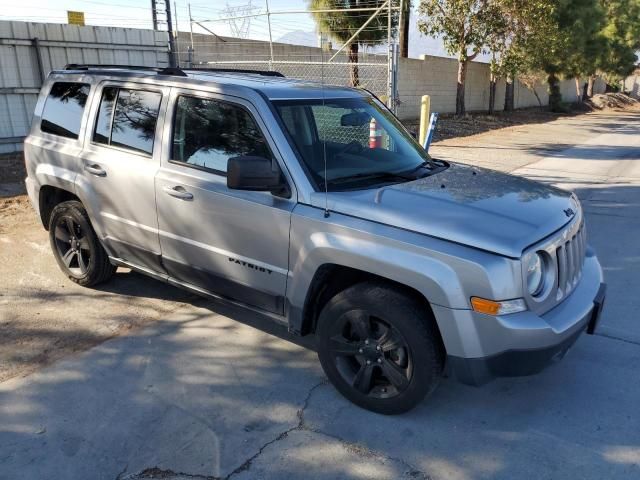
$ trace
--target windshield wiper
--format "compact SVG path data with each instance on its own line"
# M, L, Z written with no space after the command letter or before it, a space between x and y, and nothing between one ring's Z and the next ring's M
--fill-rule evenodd
M359 180L370 179L374 180L378 179L382 180L386 179L391 180L396 179L400 179L408 181L412 181L416 179L414 176L409 176L402 174L385 171L381 171L377 172L366 172L354 174L336 178L328 181L328 183L337 184L355 180Z

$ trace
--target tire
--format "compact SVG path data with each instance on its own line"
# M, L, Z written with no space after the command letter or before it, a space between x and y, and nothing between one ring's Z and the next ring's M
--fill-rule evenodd
M50 216L49 229L50 244L57 262L60 268L70 280L82 286L90 287L106 281L115 273L117 267L111 264L107 254L97 238L85 209L80 201L65 201L55 206Z
M380 282L364 282L348 288L334 296L325 306L319 316L316 332L319 358L324 371L337 390L347 399L365 409L387 415L403 413L413 408L435 389L441 379L444 365L444 348L434 320L423 304L396 287Z

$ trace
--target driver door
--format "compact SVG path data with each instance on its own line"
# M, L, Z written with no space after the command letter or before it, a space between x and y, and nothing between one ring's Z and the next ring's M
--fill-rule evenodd
M291 212L295 205L295 193L289 198L277 197L268 192L228 190L226 181L227 159L242 155L256 155L276 159L282 170L283 164L276 148L256 110L250 103L238 98L174 88L169 102L167 118L173 120L165 125L164 144L161 166L155 180L162 258L163 264L173 279L201 288L209 292L278 314L284 314L284 301L288 271L289 234Z

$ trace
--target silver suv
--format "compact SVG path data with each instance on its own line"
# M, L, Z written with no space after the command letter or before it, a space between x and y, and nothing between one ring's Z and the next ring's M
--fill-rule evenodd
M328 378L345 397L364 408L387 414L406 412L432 391L445 372L468 384L480 384L496 376L532 375L563 355L585 329L592 334L601 310L605 292L601 268L593 250L587 245L583 212L577 198L568 192L498 172L432 159L382 103L365 91L290 80L272 72L205 71L113 66L72 65L51 73L40 93L30 134L25 141L28 194L49 235L54 256L63 272L79 285L92 286L109 279L119 265L245 309L288 327L294 334L315 336L319 358Z

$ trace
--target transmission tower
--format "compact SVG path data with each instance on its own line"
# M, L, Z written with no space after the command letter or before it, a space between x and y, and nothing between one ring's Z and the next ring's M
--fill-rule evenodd
M230 6L227 2L226 7L223 11L223 15L228 18L227 22L232 36L236 38L244 39L248 38L250 33L251 17L254 11L258 10L258 7L252 5L252 0L249 0L248 4Z

